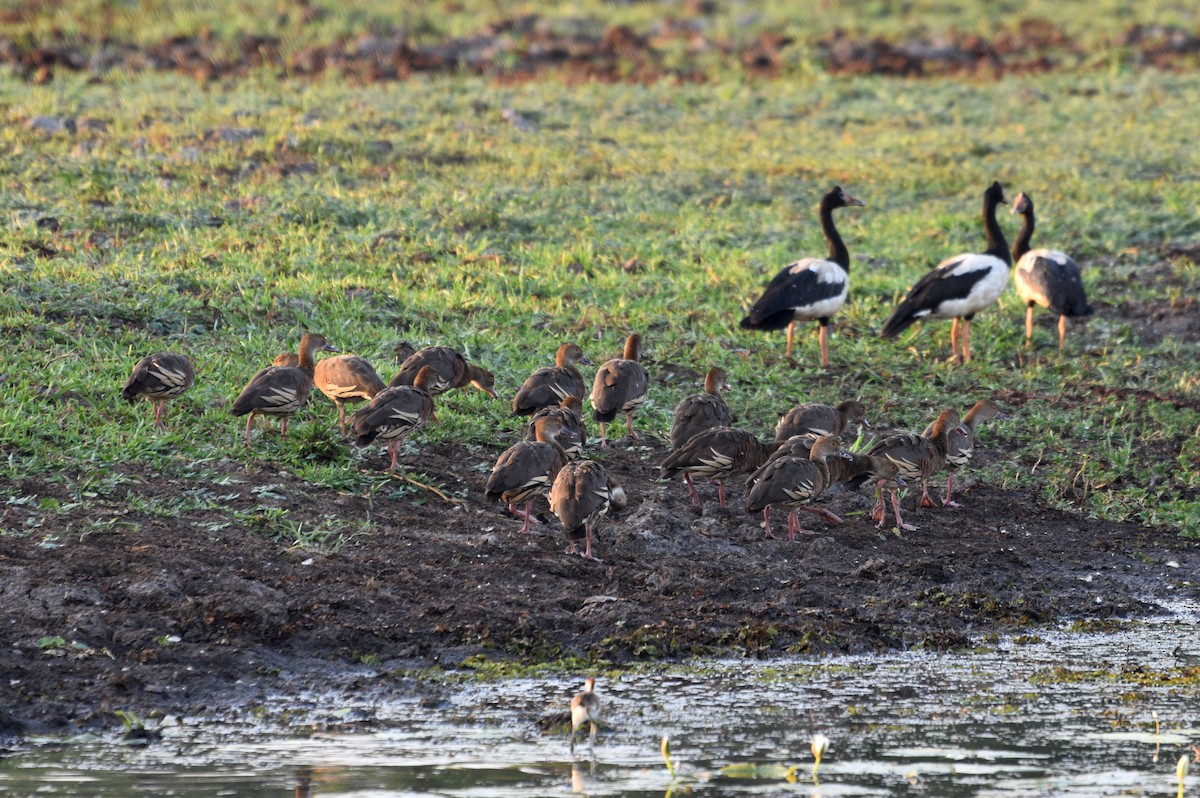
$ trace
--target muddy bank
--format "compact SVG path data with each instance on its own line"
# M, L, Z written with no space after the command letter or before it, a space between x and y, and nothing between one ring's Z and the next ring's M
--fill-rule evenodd
M906 519L921 528L901 538L868 520L869 493L837 492L827 504L847 520L837 528L806 519L817 534L795 540L763 540L758 520L741 512L742 487L731 487L731 507L721 510L706 485L703 513L694 511L681 484L656 482L662 442L630 447L624 440L605 458L630 491L630 507L598 524L597 563L566 555L558 524L550 517L537 537L518 537L518 521L480 499L493 452L434 445L408 460L409 471L435 475L449 493L466 489L466 503L449 502L399 479L395 498L315 490L264 460L247 469L229 462L213 485L182 485L151 473L126 472L120 486L75 507L62 482L24 480L3 512L3 528L30 532L0 536L0 678L7 687L0 717L0 736L118 725L114 712L215 712L314 686L390 693L419 689L395 672L430 665L454 666L475 655L533 660L568 657L617 663L701 654L768 655L960 647L983 633L1030 629L1065 619L1123 617L1155 612L1155 600L1199 600L1200 546L1169 531L1098 522L1045 508L1029 493L967 482L960 510L909 510ZM327 554L287 547L272 534L272 507L287 509L289 522L316 527L333 519L370 522ZM165 517L136 507L153 507L155 498L195 489L219 493L224 509ZM365 466L383 467L383 454L371 454ZM984 461L1002 449L994 445L976 453Z

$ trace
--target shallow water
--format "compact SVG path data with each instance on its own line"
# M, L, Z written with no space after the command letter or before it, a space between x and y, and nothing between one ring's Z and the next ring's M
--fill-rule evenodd
M540 734L534 720L565 706L580 677L521 678L480 686L448 687L440 700L421 699L378 705L329 702L316 694L283 698L264 708L268 717L289 717L286 728L250 718L218 725L205 718L167 718L159 743L136 747L111 739L41 742L0 761L0 795L327 796L546 796L778 795L1081 796L1176 795L1175 763L1200 737L1200 689L1136 676L1200 667L1197 607L1183 607L1173 617L1129 623L1109 633L1054 632L1033 641L1006 640L969 655L898 654L870 657L702 662L600 680L608 723L591 752L584 740L573 763L564 733ZM719 769L737 763L800 765L795 784L783 780L782 768L764 769L760 779L731 778ZM1128 674L1124 680L1043 679L1063 668L1079 674L1093 669ZM832 740L814 784L808 742L819 731ZM658 751L662 735L669 736L678 774L673 783ZM1199 764L1187 784L1185 795L1200 796Z

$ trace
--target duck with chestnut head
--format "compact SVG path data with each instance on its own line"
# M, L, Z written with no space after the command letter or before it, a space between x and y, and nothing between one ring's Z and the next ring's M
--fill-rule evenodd
M312 388L316 354L321 351L338 352L337 348L328 343L322 334L310 333L302 336L296 366L271 366L256 373L247 384L233 403L232 412L234 416L248 415L242 442L248 446L253 420L258 415L277 416L281 421L281 436L286 437L289 419L306 403Z

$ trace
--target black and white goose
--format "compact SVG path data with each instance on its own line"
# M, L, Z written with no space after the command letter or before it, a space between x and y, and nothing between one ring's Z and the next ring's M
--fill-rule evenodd
M791 358L795 322L816 320L818 324L822 367L828 368L828 324L831 317L844 305L848 292L850 259L848 251L833 222L833 209L850 206L865 206L863 202L849 195L839 186L834 186L823 198L820 205L820 223L829 246L829 259L807 258L786 265L773 279L740 324L742 329L777 330L787 328L786 356Z
M1011 258L1004 235L996 220L996 207L1005 203L1001 185L995 181L983 194L983 222L988 246L984 252L960 254L943 261L914 285L882 327L881 337L893 338L917 321L930 318L954 318L951 335L954 358L964 364L970 360L970 323L976 313L996 301L1007 286L1011 264ZM961 349L959 345L959 325L962 321Z
M1048 308L1058 315L1059 350L1064 348L1067 318L1088 316L1094 312L1087 302L1079 266L1066 253L1048 249L1030 249L1030 241L1035 228L1034 204L1028 194L1020 193L1013 202L1012 212L1023 215L1023 226L1013 246L1012 254L1015 264L1014 281L1018 294L1027 305L1026 324L1026 346L1031 343L1033 328L1034 305Z

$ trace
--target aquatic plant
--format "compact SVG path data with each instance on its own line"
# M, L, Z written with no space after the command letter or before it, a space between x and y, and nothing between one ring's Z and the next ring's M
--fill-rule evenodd
M811 745L811 750L814 757L814 762L812 766L812 774L815 782L822 758L829 745L829 739L825 734L818 733L812 736Z
M676 769L670 757L669 746L669 736L663 735L661 742L660 750L669 774L673 781L676 777Z

